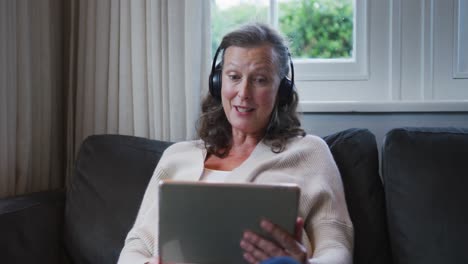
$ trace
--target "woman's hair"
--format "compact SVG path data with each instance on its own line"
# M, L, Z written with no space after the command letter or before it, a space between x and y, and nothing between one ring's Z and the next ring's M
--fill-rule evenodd
M256 47L267 44L273 48L275 56L274 61L277 65L278 75L281 78L288 76L290 55L285 39L275 30L264 24L258 23L245 25L225 35L220 45L222 52L222 56L221 65L223 65L225 51L229 46L244 47ZM219 157L225 157L229 152L232 142L232 128L224 112L221 100L215 98L209 94L204 99L202 103L202 112L198 122L198 135L202 139L209 154L213 154ZM278 153L284 150L286 144L288 139L298 136L304 136L305 133L301 126L296 110L298 105L298 95L294 89L292 95L284 104L278 105L278 97L271 114L270 120L263 139L271 148L273 152Z

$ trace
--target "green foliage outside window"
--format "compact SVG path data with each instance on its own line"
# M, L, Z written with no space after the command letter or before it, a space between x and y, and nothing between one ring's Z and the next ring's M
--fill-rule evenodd
M240 5L237 5L221 10L212 1L211 23L212 45L212 53L214 54L224 35L232 30L236 28L240 25L250 22L259 22L268 23L268 6L260 6L248 3Z
M290 39L290 47L294 57L307 58L347 58L352 57L353 39L353 9L351 0L297 0L299 1L280 2L279 7L280 14L279 19L280 31Z
M279 27L281 32L289 38L292 56L298 58L348 58L352 57L353 42L353 5L352 0L292 0L288 1L279 1ZM213 53L219 44L223 35L239 25L245 23L254 21L267 22L268 16L268 7L255 5L246 3L241 5L233 6L220 11L213 2L212 7L212 47Z

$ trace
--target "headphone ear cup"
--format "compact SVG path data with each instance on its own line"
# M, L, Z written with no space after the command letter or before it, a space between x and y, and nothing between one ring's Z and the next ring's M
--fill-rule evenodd
M211 72L209 82L209 90L211 95L215 98L220 100L221 98L222 75L222 73L221 64L217 64L213 72Z
M288 103L289 102L292 95L293 88L293 84L291 80L286 77L284 77L281 81L278 92L278 95L279 105L282 106Z

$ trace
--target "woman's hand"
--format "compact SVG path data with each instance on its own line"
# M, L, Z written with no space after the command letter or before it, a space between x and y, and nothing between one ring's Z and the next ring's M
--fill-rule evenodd
M250 231L245 231L242 239L240 243L241 247L244 251L244 257L250 264L257 264L269 258L281 256L289 256L301 263L307 263L307 253L305 247L301 244L303 223L303 218L298 218L296 222L295 235L294 237L280 227L267 220L262 220L260 224L261 228L271 236L274 241L268 240Z

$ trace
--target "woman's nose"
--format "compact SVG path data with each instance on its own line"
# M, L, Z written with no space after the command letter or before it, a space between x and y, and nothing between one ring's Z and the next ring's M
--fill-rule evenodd
M237 95L240 98L244 100L250 98L250 84L248 80L243 80L240 85L239 88Z

